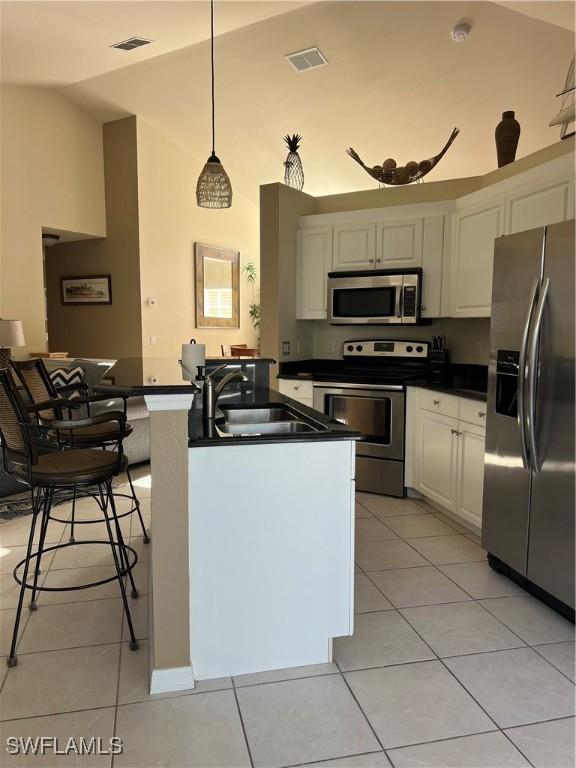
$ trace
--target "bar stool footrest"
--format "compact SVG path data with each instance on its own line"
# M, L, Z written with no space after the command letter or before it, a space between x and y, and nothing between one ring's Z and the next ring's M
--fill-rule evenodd
M99 586L119 580L118 575L115 574L108 578L84 584L64 587L50 587L38 584L35 588L37 592L65 592L90 588ZM73 546L79 546L91 544L96 544L104 546L110 549L110 542L103 540L89 540L72 543L59 544L43 549L41 553L37 551L30 555L30 563L40 555L44 556L48 552L64 549ZM132 571L138 561L138 554L133 548L125 544L123 548L127 556L131 556L132 560L128 562L128 566L121 569L121 577L127 576L128 572ZM26 559L22 559L14 568L13 575L17 583L21 585L22 581L17 572L25 563ZM35 569L32 565L29 570L29 579L33 578ZM34 589L34 585L27 582L24 585L26 589ZM120 544L114 541L114 546L120 550ZM114 567L112 562L111 567Z

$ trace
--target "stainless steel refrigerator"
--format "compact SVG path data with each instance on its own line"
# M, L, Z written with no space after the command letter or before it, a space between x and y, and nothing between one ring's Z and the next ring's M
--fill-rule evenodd
M574 220L499 238L495 241L484 487L482 542L492 567L514 578L569 617L574 618L575 447L575 259Z

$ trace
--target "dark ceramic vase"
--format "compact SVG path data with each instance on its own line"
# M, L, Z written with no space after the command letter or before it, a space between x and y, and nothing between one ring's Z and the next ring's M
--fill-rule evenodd
M514 111L507 111L502 114L502 119L495 129L495 139L496 143L498 167L501 167L514 161L515 157L521 130L520 125L516 119Z

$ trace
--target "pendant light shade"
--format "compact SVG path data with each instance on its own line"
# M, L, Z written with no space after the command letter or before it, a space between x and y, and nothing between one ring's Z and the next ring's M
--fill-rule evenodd
M198 179L196 191L197 201L198 206L208 208L227 208L231 206L232 200L232 189L229 177L217 156L213 153L207 161Z
M215 153L215 79L214 56L214 0L210 0L211 30L211 96L212 118L212 152L205 165L198 179L196 193L198 206L206 208L229 208L232 203L232 189L229 177Z

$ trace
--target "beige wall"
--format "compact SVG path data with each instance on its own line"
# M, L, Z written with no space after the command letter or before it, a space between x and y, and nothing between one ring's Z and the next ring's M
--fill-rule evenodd
M141 349L140 285L136 126L136 117L130 117L104 125L104 152L105 194L107 218L107 238L66 243L46 249L46 262L49 343L52 351L68 351L72 356L115 357L139 356ZM112 283L112 304L99 306L62 305L60 295L60 277L65 276L87 275L110 274Z
M139 198L143 353L145 357L180 356L181 344L193 337L200 343L206 343L208 355L220 355L220 344L244 343L254 347L257 343L257 332L253 329L248 315L249 291L245 279L241 276L240 284L241 306L239 329L195 329L194 242L240 250L241 267L252 261L259 267L258 206L236 192L230 209L218 210L200 209L196 203L195 190L196 180L202 166L197 158L192 158L153 127L139 119L137 123L138 141L138 176ZM157 298L155 307L148 304L149 298ZM156 337L155 346L150 343L150 336Z
M374 338L381 339L409 339L427 341L434 335L444 335L452 362L461 363L471 363L487 365L489 357L490 318L443 318L434 320L430 326L405 327L391 326L354 327L348 326L332 326L326 321L315 321L313 339L314 358L341 358L343 342L349 339ZM329 341L336 345L334 353L329 352Z
M34 88L3 86L1 108L2 199L1 204L2 221L0 275L0 312L3 317L23 319L28 351L45 350L45 313L41 234L44 227L96 236L105 236L105 223L102 131L100 123L69 102L57 92Z
M262 354L278 360L303 359L312 355L312 322L295 320L296 294L296 239L299 216L315 213L315 198L279 183L261 186L260 194L261 208L260 213L262 312ZM290 354L282 355L282 341L288 341L291 346Z

